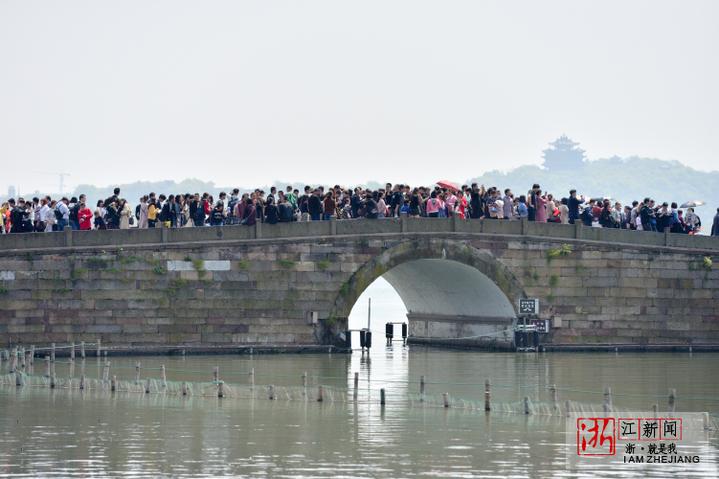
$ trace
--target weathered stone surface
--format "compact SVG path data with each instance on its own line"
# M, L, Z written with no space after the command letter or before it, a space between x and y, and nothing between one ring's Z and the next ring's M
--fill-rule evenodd
M558 319L562 326L552 331L549 342L578 344L613 343L719 342L719 268L704 268L703 257L712 256L718 265L719 243L703 238L699 249L690 239L629 232L584 231L588 228L526 224L524 236L518 222L404 221L378 222L337 222L337 235L325 224L262 225L263 238L253 239L246 228L171 231L166 246L157 246L161 238L156 232L110 232L80 248L65 248L66 235L47 235L33 248L34 239L24 243L14 236L0 238L0 339L5 343L39 344L100 339L107 344L281 344L307 344L334 340L327 332L343 329L352 306L361 292L378 276L397 277L393 284L413 313L438 313L432 309L449 308L449 313L490 317L509 305L496 331L510 327L518 297L539 297L542 318ZM462 323L428 325L410 321L410 332L467 335L472 331L488 332ZM430 268L419 268L417 260L431 260ZM314 311L320 320L319 325L310 320ZM570 248L557 256L564 244Z

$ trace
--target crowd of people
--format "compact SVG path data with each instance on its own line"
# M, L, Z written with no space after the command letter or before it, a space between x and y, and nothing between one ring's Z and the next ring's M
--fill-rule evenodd
M11 198L0 207L2 233L46 232L61 231L67 227L77 230L170 227L195 227L223 225L253 225L258 222L271 224L296 221L348 220L357 218L376 219L404 216L413 217L456 217L464 219L520 220L568 224L580 222L587 226L663 232L667 229L673 233L696 234L702 230L702 222L691 206L681 210L675 202L661 204L650 198L627 205L605 198L589 198L577 195L576 190L570 190L568 196L561 198L546 192L537 183L523 195L515 195L511 190L474 184L461 186L446 185L429 187L387 183L384 188L374 190L358 187L351 189L336 185L331 188L305 186L301 192L289 185L283 190L272 187L268 193L260 189L241 194L239 189L220 193L216 199L209 193L161 194L150 193L140 198L134 208L120 196L121 188L115 188L111 196L96 203L93 210L84 196L54 199L49 196L28 200ZM719 208L713 220L711 234L719 236Z

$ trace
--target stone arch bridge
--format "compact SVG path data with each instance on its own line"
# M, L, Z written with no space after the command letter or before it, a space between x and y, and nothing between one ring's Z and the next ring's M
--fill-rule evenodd
M719 345L719 267L719 239L516 221L404 218L398 219L311 222L273 225L51 233L7 235L0 237L0 339L3 345L90 342L100 337L103 343L151 349L158 346L196 347L303 346L340 343L352 307L364 289L381 275L393 285L408 309L411 340L433 343L509 347L519 298L540 298L540 315L553 325L545 343L551 347L714 347Z

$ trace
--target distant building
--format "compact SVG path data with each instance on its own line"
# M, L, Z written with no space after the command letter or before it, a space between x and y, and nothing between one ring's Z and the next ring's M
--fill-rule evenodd
M581 167L585 159L584 150L578 148L579 143L573 141L565 135L561 135L557 140L549 144L550 148L544 150L543 155L544 161L543 166L549 170L566 170Z
M8 198L15 198L16 194L16 188L13 186L9 186L8 189Z

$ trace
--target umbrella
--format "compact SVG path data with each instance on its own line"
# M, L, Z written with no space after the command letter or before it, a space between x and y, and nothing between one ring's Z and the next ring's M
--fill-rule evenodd
M691 208L703 205L705 204L705 202L700 200L696 200L692 201L689 201L684 203L679 207L682 208Z
M451 190L458 191L460 190L460 186L457 184L453 182L446 180L441 180L435 183L442 188L446 188Z

